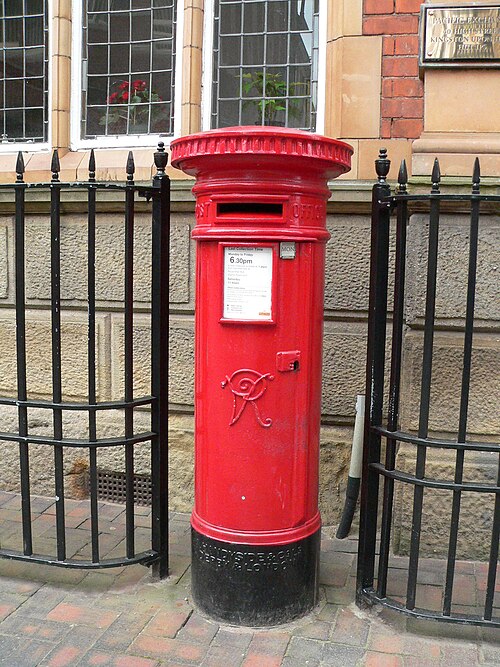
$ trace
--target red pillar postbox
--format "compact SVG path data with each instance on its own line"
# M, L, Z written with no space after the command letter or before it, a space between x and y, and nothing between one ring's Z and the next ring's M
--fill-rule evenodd
M196 223L193 235L197 242L195 353L195 503L192 519L192 594L197 606L216 619L238 624L259 625L282 623L309 612L317 601L321 517L318 508L318 480L325 242L329 237L326 227L327 180L349 170L352 148L345 143L305 132L272 127L234 127L188 136L172 141L172 165L195 177Z

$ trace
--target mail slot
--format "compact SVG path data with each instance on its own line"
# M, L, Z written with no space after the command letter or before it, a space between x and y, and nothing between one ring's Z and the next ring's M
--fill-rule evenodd
M192 595L197 606L217 620L246 625L267 625L285 622L311 611L317 601L321 518L318 508L318 483L325 244L329 237L326 227L327 180L349 170L352 148L344 143L309 133L272 127L240 127L211 131L172 141L172 165L195 177L196 223L193 235L197 242L195 346L195 505L192 515Z

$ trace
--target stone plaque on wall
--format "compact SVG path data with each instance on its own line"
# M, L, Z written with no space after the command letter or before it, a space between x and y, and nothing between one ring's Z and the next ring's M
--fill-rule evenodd
M500 4L472 3L468 5L422 5L420 27L420 65L426 67L438 66L453 67L500 67Z

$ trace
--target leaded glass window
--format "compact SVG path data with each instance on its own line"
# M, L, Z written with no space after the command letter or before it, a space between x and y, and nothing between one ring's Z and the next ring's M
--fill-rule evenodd
M101 136L156 134L173 134L176 6L176 0L83 0L83 116L81 126L81 139L92 139Z
M48 51L47 0L0 0L0 98L2 102L0 113L0 131L2 143L19 142L45 142L48 138Z
M212 110L211 127L254 124L278 125L315 131L316 127L318 80L319 0L267 0L236 2L229 0L214 0L214 44Z

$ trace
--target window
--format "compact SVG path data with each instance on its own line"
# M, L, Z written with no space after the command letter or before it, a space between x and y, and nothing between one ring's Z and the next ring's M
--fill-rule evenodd
M172 135L174 128L174 98L176 55L176 0L82 0L81 83L81 105L82 115L79 127L77 142L106 138L106 145L119 144L119 138L134 136L149 135L155 137Z
M9 145L16 142L46 142L48 138L48 61L47 0L0 0L0 97L2 101L2 107L0 111L0 123L1 143Z
M320 32L319 15L319 0L268 0L237 2L225 0L213 0L213 61L210 68L212 75L212 97L209 126L214 128L236 125L278 125L315 131L318 125L318 81Z

